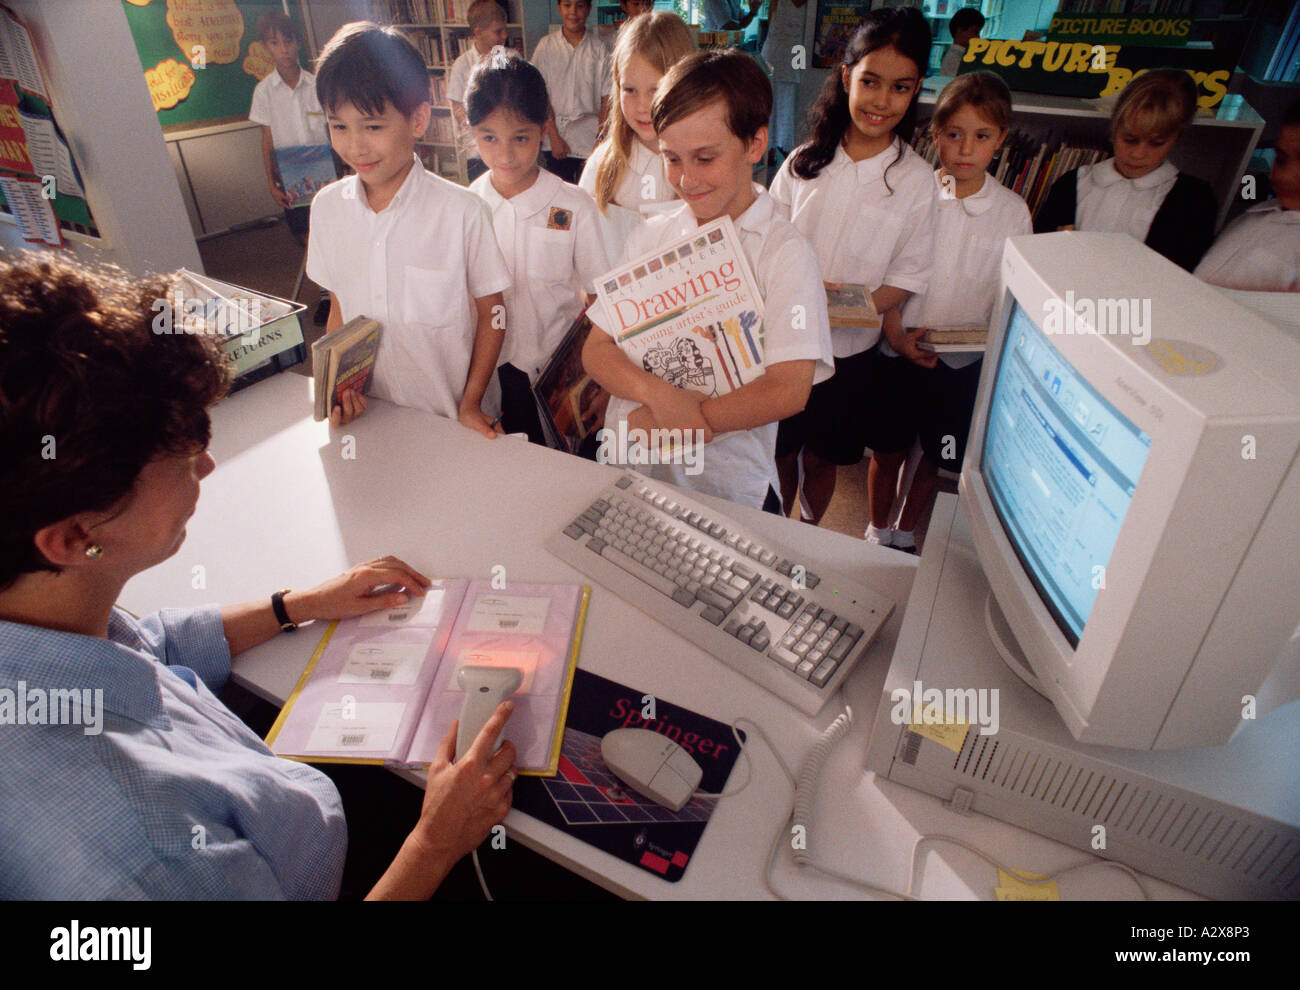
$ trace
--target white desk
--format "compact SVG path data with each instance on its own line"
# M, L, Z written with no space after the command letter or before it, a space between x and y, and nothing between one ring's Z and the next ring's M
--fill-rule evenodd
M312 421L309 381L284 373L228 398L213 411L215 472L207 479L185 543L175 557L128 583L121 604L140 614L162 607L256 600L281 587L309 587L363 560L394 553L431 576L489 576L494 565L504 565L507 580L590 583L586 577L542 549L543 540L572 518L615 469L513 440L488 440L433 415L372 400L368 413L331 440L329 427ZM921 833L953 833L1020 868L1047 874L1086 859L1074 850L997 821L951 813L935 798L876 779L862 770L867 739L915 569L915 557L737 505L720 503L724 512L763 534L805 550L811 564L856 576L898 604L864 663L848 679L842 692L858 720L825 764L807 845L815 860L879 886L905 890L911 845ZM579 660L580 667L726 722L748 716L764 728L794 771L839 710L834 702L812 721L596 584ZM763 874L773 836L786 822L792 796L784 776L760 739L750 746L756 779L744 792L721 801L682 880L672 885L514 810L506 821L509 836L624 897L689 899L767 897ZM277 705L285 701L320 637L310 626L245 653L234 662L235 680ZM967 852L939 846L923 860L922 897L990 900L997 875ZM860 891L794 867L787 845L775 873L776 887L789 896L815 898L858 897ZM1073 898L1125 898L1137 895L1129 880L1104 869L1067 880L1062 895ZM1187 892L1151 879L1152 896L1191 897ZM729 786L742 779L743 757Z

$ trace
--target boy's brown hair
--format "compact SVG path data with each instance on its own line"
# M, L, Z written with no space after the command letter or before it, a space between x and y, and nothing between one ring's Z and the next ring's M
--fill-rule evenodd
M1140 135L1179 136L1192 120L1197 109L1197 86L1188 72L1181 69L1154 69L1131 80L1120 94L1111 116L1110 133L1113 142L1120 128L1126 128Z
M257 32L259 40L265 43L272 33L277 33L288 40L301 43L301 38L297 26L293 20L281 10L269 10L260 15L257 22Z
M734 48L695 52L674 64L661 80L652 105L652 122L657 132L721 99L726 105L728 127L738 139L747 142L769 123L773 102L772 88L767 76L753 58Z
M487 28L499 22L503 24L507 22L506 14L499 4L492 0L475 0L468 9L466 16L466 22L471 29L477 30Z
M931 124L932 131L942 129L963 106L970 106L985 119L1001 130L1009 130L1012 120L1012 104L1010 92L1005 82L994 73L980 71L960 75L947 85L937 98Z
M371 22L362 21L344 24L326 45L317 61L316 74L317 98L328 114L349 101L362 113L381 115L386 104L391 104L408 118L420 104L429 102L429 81L423 58L411 42L394 28L380 26Z

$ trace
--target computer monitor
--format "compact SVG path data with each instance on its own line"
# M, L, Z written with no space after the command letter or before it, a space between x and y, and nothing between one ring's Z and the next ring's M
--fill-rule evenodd
M1003 253L1001 308L993 319L960 487L979 560L991 590L987 619L1007 661L1051 701L1078 741L1144 750L1223 745L1257 709L1253 702L1270 678L1283 682L1300 661L1300 386L1300 342L1126 235L1067 232L1008 239Z

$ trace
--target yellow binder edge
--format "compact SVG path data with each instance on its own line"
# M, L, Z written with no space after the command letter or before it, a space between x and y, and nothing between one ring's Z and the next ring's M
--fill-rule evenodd
M585 624L586 615L591 592L591 586L584 585L575 628L566 677L559 708L555 733L552 744L549 762L545 770L519 771L519 776L551 777L556 775L571 696L572 686L576 675L577 661Z

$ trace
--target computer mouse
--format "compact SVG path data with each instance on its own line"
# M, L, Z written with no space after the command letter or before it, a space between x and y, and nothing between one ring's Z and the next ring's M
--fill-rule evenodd
M639 793L669 810L678 811L688 803L698 788L703 775L702 769L682 747L664 736L646 729L622 728L606 734L601 740L601 756L610 771Z

